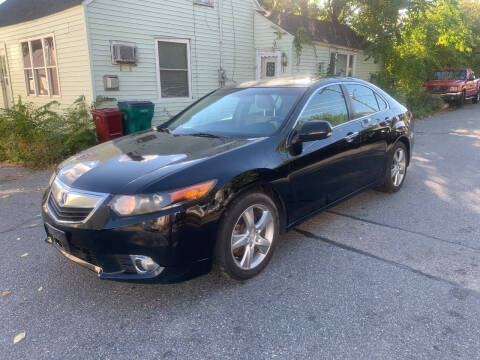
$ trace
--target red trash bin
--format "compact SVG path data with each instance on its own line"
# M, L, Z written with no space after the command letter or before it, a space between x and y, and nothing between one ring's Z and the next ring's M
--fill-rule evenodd
M100 142L104 142L112 140L119 137L123 136L123 128L122 121L124 113L117 109L109 108L104 109L94 110L91 111L95 124L98 136Z

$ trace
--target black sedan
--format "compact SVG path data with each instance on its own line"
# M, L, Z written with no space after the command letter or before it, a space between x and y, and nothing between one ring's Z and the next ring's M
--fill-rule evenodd
M151 279L168 282L183 280L209 272L213 264L234 279L248 279L262 271L272 257L279 235L307 218L373 186L388 192L397 192L403 185L413 149L413 122L410 112L387 94L370 83L355 79L326 79L316 82L307 79L287 78L239 85L232 88L218 90L201 99L161 126L94 147L62 163L53 176L43 200L43 216L48 241L68 258L93 270L103 279Z

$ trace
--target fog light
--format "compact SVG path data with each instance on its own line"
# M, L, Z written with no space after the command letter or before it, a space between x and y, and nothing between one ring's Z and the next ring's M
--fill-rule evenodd
M156 271L160 266L154 261L149 257L140 255L130 255L130 257L138 274L148 274Z

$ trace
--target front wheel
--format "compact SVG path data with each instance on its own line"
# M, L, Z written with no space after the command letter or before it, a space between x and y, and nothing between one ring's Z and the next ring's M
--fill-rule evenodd
M456 104L458 107L462 107L464 105L465 101L465 92L462 92L459 98L457 99Z
M276 205L269 196L260 192L253 192L245 195L235 200L226 211L220 223L215 252L215 262L222 272L237 280L247 280L259 274L268 264L272 256L279 233L279 215Z
M407 171L407 160L408 152L405 144L399 141L395 146L388 160L385 178L383 184L377 190L390 193L394 193L399 191L403 185L406 177Z

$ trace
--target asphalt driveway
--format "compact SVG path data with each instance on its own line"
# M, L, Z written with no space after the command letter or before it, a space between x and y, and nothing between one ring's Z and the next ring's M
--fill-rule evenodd
M253 280L243 283L230 281L215 273L184 283L172 285L143 285L100 281L94 274L66 260L45 243L39 213L41 195L50 175L48 171L37 172L14 168L0 168L0 292L11 292L0 297L0 357L6 359L270 359L314 358L365 359L472 359L480 357L480 104L468 106L417 122L415 155L404 189L398 194L390 195L369 191L331 210L316 216L281 238L276 254L266 271ZM25 338L14 345L14 336L25 331Z

